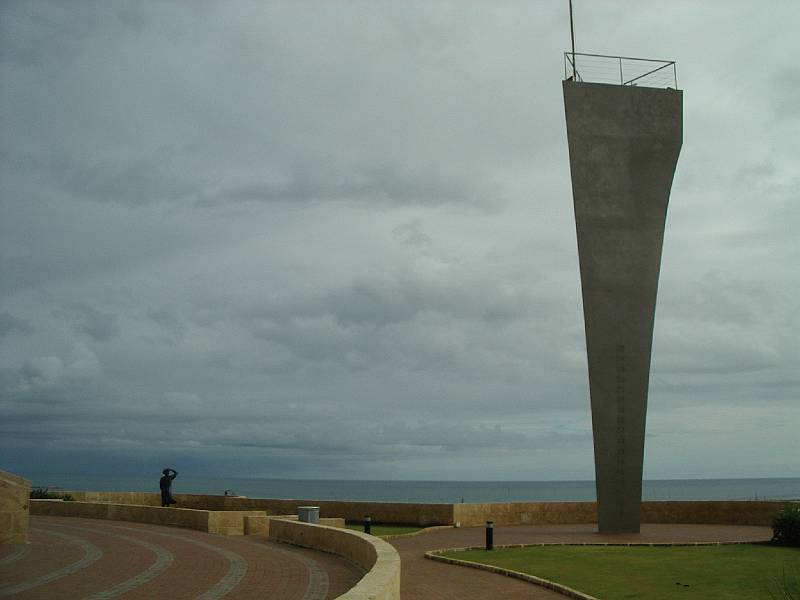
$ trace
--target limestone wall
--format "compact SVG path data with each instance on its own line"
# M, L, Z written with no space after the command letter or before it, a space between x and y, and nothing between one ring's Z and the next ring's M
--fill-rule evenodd
M642 523L683 523L769 526L774 515L789 503L781 501L653 501L641 503L640 515ZM596 502L537 502L533 503L517 502L512 503L460 504L454 505L455 520L462 526L478 526L491 519L497 525L532 524L584 524L597 522Z
M160 506L160 494L156 493L138 492L112 492L80 491L64 490L58 492L61 494L68 494L73 497L75 501L100 503L101 502L121 504L130 504L148 506Z
M31 513L36 515L76 517L136 522L167 526L182 527L225 535L245 535L244 516L265 516L264 511L214 511L183 508L166 508L123 504L52 500L30 500Z
M374 523L392 523L424 526L439 525L448 525L453 523L453 504L447 504L339 501L325 500L292 500L227 497L225 501L225 508L239 510L264 510L271 514L297 514L297 506L320 506L320 517L337 517L352 521L361 521L366 516L370 516Z
M661 501L657 502L643 502L641 509L641 520L645 523L670 523L715 524L769 526L776 513L783 509L790 502L776 501Z
M298 515L277 515L275 516L244 516L244 525L245 535L269 535L270 527L270 523L274 520L280 519L298 521ZM319 524L337 528L346 528L346 523L343 518L320 518Z
M513 502L509 503L474 503L454 505L454 521L462 526L472 526L483 525L486 521L491 520L497 525L538 524L584 523L595 523L597 519L596 504L592 502Z
M368 514L374 523L392 523L424 526L439 525L448 525L453 523L453 504L373 502L294 499L266 499L231 496L183 494L174 494L178 507L184 508L208 510L255 510L264 511L270 515L296 514L299 506L320 506L320 517L334 517L343 518L349 521L360 521ZM109 502L121 504L135 504L147 506L160 506L160 494L141 492L112 492L64 491L80 501L97 502Z
M360 521L368 514L374 523L410 524L422 526L445 525L478 526L491 519L498 525L526 524L597 523L596 502L529 502L448 504L266 499L229 496L177 494L179 508L206 510L262 511L268 515L282 515L297 514L297 506L319 506L322 517ZM711 524L770 525L772 517L787 503L778 501L649 501L641 503L641 521L648 523L706 523ZM120 492L91 492L69 491L77 499L121 504L134 503L147 506L160 506L160 495L156 493Z
M400 600L400 557L396 550L388 543L375 537L351 530L334 528L281 519L272 519L270 527L270 537L279 541L332 553L352 561L368 572L351 590L338 597L341 600Z
M29 501L31 486L30 481L8 472L0 470L0 544L21 544L26 542L29 519Z

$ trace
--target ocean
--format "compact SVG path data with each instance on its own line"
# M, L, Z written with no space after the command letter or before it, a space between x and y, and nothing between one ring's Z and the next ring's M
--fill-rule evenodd
M434 503L544 501L592 501L596 499L594 481L372 481L346 480L309 480L199 477L180 474L173 484L173 493L223 494L225 490L248 497L320 500L348 500ZM700 479L644 480L643 485L643 500L768 500L800 499L800 478L755 478L751 479ZM52 489L106 491L158 491L159 473L152 476L101 475L19 472L24 477L30 479L35 487L48 487Z

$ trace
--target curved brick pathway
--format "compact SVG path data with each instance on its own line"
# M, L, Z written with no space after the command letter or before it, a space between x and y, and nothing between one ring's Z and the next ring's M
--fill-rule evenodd
M235 598L245 600L252 598L319 600L338 597L357 582L363 573L348 562L328 554L273 543L264 539L218 536L190 530L122 522L37 516L31 518L30 545L0 549L0 598L30 599L79 598L98 600L109 598L142 599ZM427 550L483 545L484 528L440 529L389 541L398 549L402 560L402 600L519 600L544 599L561 600L565 597L531 584L492 573L435 562L422 558ZM526 543L760 541L771 538L771 529L764 527L689 525L643 525L641 535L598 535L592 526L574 525L496 527L495 545Z
M482 527L453 529L436 529L414 536L389 540L401 555L401 592L403 600L524 600L540 599L564 600L564 596L529 583L485 571L446 564L422 558L426 551L440 549L483 545L486 533ZM495 527L494 545L536 543L576 543L595 542L620 543L758 541L770 540L772 533L769 527L698 525L651 525L645 524L640 534L599 535L593 525L567 525Z
M191 599L215 600L219 598L293 600L324 600L337 597L353 586L363 575L362 571L347 561L329 554L271 542L264 538L218 536L191 530L125 522L72 518L32 516L29 537L30 543L24 546L8 546L0 549L0 598L26 599L81 598L87 600L122 598L126 600Z

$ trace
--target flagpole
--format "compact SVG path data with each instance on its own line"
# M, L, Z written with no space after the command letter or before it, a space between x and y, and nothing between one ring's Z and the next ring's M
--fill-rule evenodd
M572 0L569 0L570 23L571 37L572 55L573 77L573 81L577 81L577 77L575 59L575 41L574 32L573 13Z

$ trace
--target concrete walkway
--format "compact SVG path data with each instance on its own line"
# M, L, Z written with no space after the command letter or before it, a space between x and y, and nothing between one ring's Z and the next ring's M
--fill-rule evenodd
M425 551L441 549L484 545L485 533L483 527L454 529L437 529L410 537L390 540L401 555L402 565L402 577L401 592L403 600L524 600L541 599L564 600L565 596L519 580L475 569L444 564L423 558ZM761 541L769 540L773 534L769 527L697 525L643 525L641 534L601 535L595 533L596 527L589 525L554 525L550 526L521 526L495 527L494 545L534 543L575 543L598 542L615 543Z
M218 536L191 530L133 523L75 518L32 516L28 545L0 547L0 598L30 599L79 598L97 600L120 597L128 600L177 599L197 599L212 600L226 596L240 600L268 598L278 600L324 600L337 597L353 586L363 575L362 571L347 561L332 555L271 542L263 538Z

